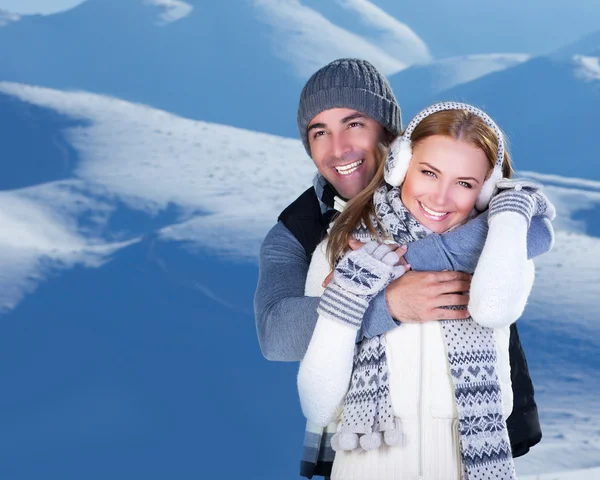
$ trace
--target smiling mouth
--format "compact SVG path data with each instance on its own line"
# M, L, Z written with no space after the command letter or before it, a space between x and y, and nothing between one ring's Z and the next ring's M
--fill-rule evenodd
M441 220L447 217L450 213L451 212L438 212L429 208L419 201L418 203L428 218L430 218L434 220Z
M352 173L358 169L362 164L365 160L360 160L350 164L341 166L335 166L334 169L341 175L348 175Z

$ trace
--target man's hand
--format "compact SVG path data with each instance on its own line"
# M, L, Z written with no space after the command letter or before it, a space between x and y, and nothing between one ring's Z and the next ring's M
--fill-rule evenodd
M456 292L468 292L472 276L467 273L446 271L442 272L428 272L408 271L401 277L389 284L386 290L386 301L390 315L395 319L404 323L416 323L434 320L463 319L469 316L467 310L459 310L440 308L446 306L467 306L469 299L469 295Z
M472 275L460 272L445 271L441 272L429 272L407 271L403 276L395 280L388 285L385 292L388 309L392 318L404 323L417 323L436 320L464 319L469 316L467 310L458 310L441 307L456 306L467 306L469 301L469 292ZM410 268L402 255L406 252L406 246L399 246L396 251L400 258L400 264ZM349 245L352 250L356 250L362 247L364 243L354 240L350 240ZM323 288L329 284L333 276L332 271L323 282Z

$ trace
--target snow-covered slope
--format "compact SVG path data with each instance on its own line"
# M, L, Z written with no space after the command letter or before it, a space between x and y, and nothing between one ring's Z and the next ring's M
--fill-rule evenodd
M559 473L551 473L540 475L528 475L524 477L518 477L522 480L592 480L600 478L600 468L593 468L591 469L587 469L563 472Z
M314 174L314 166L299 141L224 126L189 120L161 111L119 100L86 93L70 93L2 82L0 91L41 107L49 108L82 123L67 130L67 140L81 157L72 172L73 178L6 192L2 198L5 221L4 235L12 235L13 216L28 211L27 227L37 229L27 235L43 242L44 235L38 234L51 224L42 214L57 202L64 202L65 208L56 208L55 228L64 233L48 233L58 240L32 250L38 257L46 255L56 243L76 244L66 251L81 250L88 241L96 244L101 241L95 237L81 239L76 219L91 208L104 224L115 201L152 216L175 205L177 221L165 228L162 236L191 241L209 248L231 250L246 257L255 257L262 237L282 209L309 185ZM2 163L2 169L12 170L19 161L15 155L14 160ZM29 250L28 242L18 240L13 247ZM25 279L31 277L31 270L22 268L21 274ZM15 300L5 300L5 306L13 306ZM136 232L126 241L133 241L140 232ZM34 212L38 212L40 221L34 221ZM84 189L87 193L87 198L79 198ZM95 226L94 233L101 231L101 226ZM243 235L244 242L238 242L238 235ZM21 211L13 208L17 201ZM102 191L101 200L96 197Z
M291 62L296 72L301 76L306 78L319 68L335 58L350 56L368 59L382 71L388 74L398 71L417 61L422 61L429 58L427 47L417 35L408 27L402 24L367 0L339 1L335 3L349 11L356 20L361 21L366 28L361 29L369 38L337 25L335 20L337 15L324 16L320 11L323 7L322 1L309 7L298 0L252 0L260 18L274 29L273 35L276 54L285 61Z
M517 462L520 473L534 473L598 467L600 455L600 405L597 400L600 377L600 325L597 320L597 299L600 295L600 231L597 226L600 219L600 182L526 172L519 173L545 185L545 191L555 204L558 212L555 224L557 240L552 251L536 260L536 283L521 325L521 331L536 389L536 396L540 410L544 437L542 443Z
M83 275L91 292L96 277L110 283L113 274L132 282L128 262L140 266L148 259L158 269L151 276L154 287L167 288L157 280L164 277L178 286L182 281L223 315L242 313L251 324L251 294L255 283L254 263L261 238L276 219L278 212L309 185L315 168L298 141L210 123L189 120L156 109L90 93L61 91L12 83L0 83L0 92L18 101L61 115L66 141L77 154L70 177L4 192L0 198L0 214L3 224L1 243L10 247L0 261L3 284L11 287L1 300L11 316L30 315L38 297L56 303L65 292L62 280ZM600 205L600 182L526 172L543 184L558 210L556 244L553 252L539 259L536 286L520 328L537 392L544 429L544 442L517 463L520 473L527 474L596 467L600 455L598 394L599 384L600 333L595 318L596 300L600 295L600 232L597 228ZM134 315L137 307L124 298L110 308L124 308ZM222 335L221 327L200 312L203 323ZM265 428L276 431L279 424L264 418ZM293 389L293 371L285 372L289 388ZM241 281L231 290L231 275L239 275ZM2 163L2 168L12 168L20 158ZM178 318L184 320L190 311L178 310ZM196 265L194 272L183 273L191 262ZM293 418L301 437L301 418ZM280 442L274 435L272 447ZM153 300L152 308L160 310Z
M21 82L57 88L85 89L155 106L184 116L277 134L294 135L298 95L306 78L314 71L335 58L351 56L368 59L386 74L395 73L415 61L424 61L430 58L426 46L414 32L368 2L342 2L348 10L336 3L336 9L345 11L353 23L363 25L359 33L337 25L334 17L325 17L319 2L311 7L297 0L240 0L233 9L231 2L200 2L176 0L90 0L68 11L50 16L25 16L19 21L0 28L0 80Z
M329 2L323 2L319 0L303 0L302 3L311 8L316 10L330 20L345 29L356 33L367 39L389 55L402 61L405 66L426 61L431 58L428 46L407 24L402 22L402 16L394 17L370 0L336 0Z

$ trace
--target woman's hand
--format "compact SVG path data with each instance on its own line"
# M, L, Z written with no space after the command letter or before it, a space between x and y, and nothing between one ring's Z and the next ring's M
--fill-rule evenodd
M400 246L396 244L387 244L392 252L394 250L399 257L399 260L396 264L396 266L405 265L405 271L409 270L411 266L408 264L403 255L407 250L407 245ZM354 251L355 251L363 247L366 244L357 240L351 239L349 242L349 247ZM326 288L332 280L334 275L334 271L331 271L329 275L325 279L322 284L323 287Z
M321 297L317 311L319 315L346 323L356 329L360 328L365 313L371 300L392 281L402 276L406 270L405 265L399 265L399 255L387 245L372 241L355 250L348 251L338 262L334 270L332 279Z
M335 268L332 282L347 292L357 296L368 302L391 282L404 274L406 270L405 266L399 265L399 257L394 248L376 241L371 241L356 250L349 251L340 259Z
M499 191L490 201L489 210L488 222L492 220L497 214L508 212L518 213L524 217L529 226L532 216L546 216L549 220L553 220L556 215L555 207L540 189L540 185L530 181L524 180L502 178L495 184Z

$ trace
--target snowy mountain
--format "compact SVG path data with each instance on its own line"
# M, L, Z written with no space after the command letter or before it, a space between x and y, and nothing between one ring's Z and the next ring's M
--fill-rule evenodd
M399 20L401 16L395 17L369 0L334 0L330 2L323 2L319 0L303 0L302 4L315 10L340 27L357 34L364 38L392 57L400 60L403 64L402 68L418 63L426 62L432 58L428 47L422 39L407 25ZM323 64L313 62L313 68L307 70L307 75L311 74Z
M419 98L428 98L458 85L472 81L491 73L507 69L529 60L532 56L525 54L488 54L486 55L472 55L442 59L420 64L413 65L404 70L389 77L390 83L401 105L412 97L417 91Z
M16 14L0 9L0 27L2 27L9 24L10 23L20 20L20 16Z
M296 398L294 365L267 362L261 357L255 338L252 302L258 245L280 210L308 186L315 170L299 141L181 117L149 107L91 93L62 91L5 82L0 85L3 120L22 127L21 138L39 136L45 149L28 151L24 170L48 157L51 168L35 183L19 184L19 151L12 146L11 161L1 165L15 169L15 187L0 195L2 284L12 288L2 292L3 319L0 323L4 377L10 379L2 402L2 463L14 479L39 478L42 472L66 479L118 477L152 478L206 476L239 477L242 471L249 478L278 478L296 473L304 426ZM544 441L518 462L519 473L531 474L596 467L600 451L598 395L600 336L594 314L598 295L600 182L526 172L544 185L560 214L554 251L539 260L536 285L521 328L544 425ZM234 439L245 446L232 463L228 445ZM108 459L91 473L86 468L99 458ZM61 161L70 148L68 168ZM40 461L27 462L24 452Z
M106 97L3 84L0 100L3 124L13 124L10 160L3 154L2 171L15 171L13 188L0 192L1 335L0 372L5 388L0 404L0 418L4 426L0 436L2 473L12 479L193 478L281 478L282 472L296 472L302 434L302 420L295 391L295 365L265 362L257 346L252 307L253 286L256 281L256 264L242 259L256 255L258 236L273 220L273 208L280 208L295 192L289 183L265 192L265 176L277 160L274 179L292 179L303 187L311 179L312 170L300 142L187 119ZM23 185L24 173L47 163L47 171L28 185ZM280 425L288 424L299 435L282 446ZM28 161L17 152L16 144L34 143L40 138L39 150L25 150ZM235 249L236 257L214 255L214 248L228 246ZM231 442L239 441L247 446L231 462ZM286 168L279 160L284 152L293 165ZM276 456L267 467L263 461L276 451ZM208 233L196 239L195 227ZM67 147L71 149L66 165L62 163ZM239 158L246 158L246 168L240 168ZM29 91L31 103L22 102ZM234 279L241 288L230 288Z
M402 107L404 123L428 103L440 99L459 99L482 105L508 133L518 172L541 183L558 210L555 249L536 261L537 283L519 327L534 382L544 433L543 442L516 463L520 479L576 480L596 478L600 464L600 345L596 301L600 294L600 165L595 158L595 127L600 121L600 35L594 33L543 58L520 54L481 54L434 60L430 52L459 40L460 27L449 21L458 10L444 1L413 30L414 12L384 0L242 0L230 3L198 0L88 0L72 10L49 16L0 13L0 286L0 376L4 386L0 406L0 468L2 478L25 480L44 478L79 479L254 478L278 480L296 475L304 428L295 386L296 365L264 361L257 345L252 304L260 242L283 208L309 186L316 170L297 138L295 118L299 92L309 74L332 59L344 56L366 57L388 75ZM435 49L419 36L423 30L437 43ZM456 37L439 36L449 28Z
M596 35L591 35L568 48L570 53L528 60L528 55L491 54L432 60L426 44L407 26L366 0L324 2L289 0L242 0L235 10L220 2L118 0L90 0L69 11L49 16L28 16L0 28L0 80L21 82L63 89L79 89L113 95L123 99L153 106L187 117L286 136L296 137L295 117L299 92L307 75L336 56L365 56L389 75L402 107L404 121L434 100L458 99L484 106L508 132L517 168L600 180L600 163L585 161L589 151L593 151L591 128L598 120L598 83L600 76ZM566 134L569 142L556 142Z
M171 208L175 219L159 235L180 240L188 238L209 248L228 249L227 239L215 234L227 223L245 233L242 246L232 239L236 251L254 257L265 231L273 222L274 212L279 211L311 182L314 167L298 141L185 119L165 112L87 93L71 93L3 83L0 92L34 103L36 110L22 106L14 110L20 122L43 106L45 110L39 121L44 137L51 137L57 145L40 144L43 149L26 152L35 164L55 164L54 171L44 177L49 183L3 193L9 202L34 201L44 210L56 200L74 208L74 212L64 211L60 224L67 225L74 223L73 216L93 209L95 216L87 220L91 232L100 232L115 206L107 205L104 199L114 197L127 207L152 215ZM57 128L68 128L67 140L69 145L76 150L79 160L71 164L67 176L56 158L64 154L64 140L58 141ZM125 241L133 241L146 232L143 221L142 231L137 230L136 223L127 224L132 233ZM60 120L49 130L43 121L53 116L48 109ZM259 170L254 162L240 161L249 157L263 159ZM80 199L80 192L88 188L91 192L87 201ZM297 189L290 189L288 175L297 180ZM18 180L24 170L11 168ZM49 162L43 160L46 151L51 152ZM31 237L40 238L39 233L32 232ZM100 240L94 237L92 242L95 246ZM40 222L30 222L36 229ZM20 135L32 134L31 129ZM197 239L198 231L205 232ZM125 225L112 225L120 229Z
M600 56L600 30L586 35L577 41L570 44L557 50L551 54L552 57L564 60L567 60L576 55L593 56Z
M347 56L367 58L385 73L391 74L416 61L424 61L430 58L427 47L413 31L368 2L339 2L334 5L354 25L360 23L362 35L341 27L320 13L318 3L312 8L295 0L240 0L233 9L228 2L196 2L177 0L90 0L68 11L50 16L25 16L19 21L0 28L0 79L64 89L80 89L112 95L135 102L141 102L188 117L291 136L295 134L295 115L298 95L307 77L318 68L336 58Z
M597 57L576 55L565 59L549 57L537 57L511 68L489 74L470 82L459 85L429 97L407 96L401 100L405 118L409 118L430 102L449 99L468 102L480 106L496 119L508 136L511 150L517 169L600 180L600 163L593 157L596 150L594 130L600 119L600 68Z
M532 0L524 2L520 0L504 0L501 4L485 2L474 2L470 0L458 0L451 2L444 0L429 0L425 2L400 2L396 0L377 0L377 5L409 25L425 40L435 58L443 58L476 54L488 54L492 52L524 52L534 55L543 55L574 41L584 35L599 29L600 2L589 0L572 0L566 3L561 0Z

